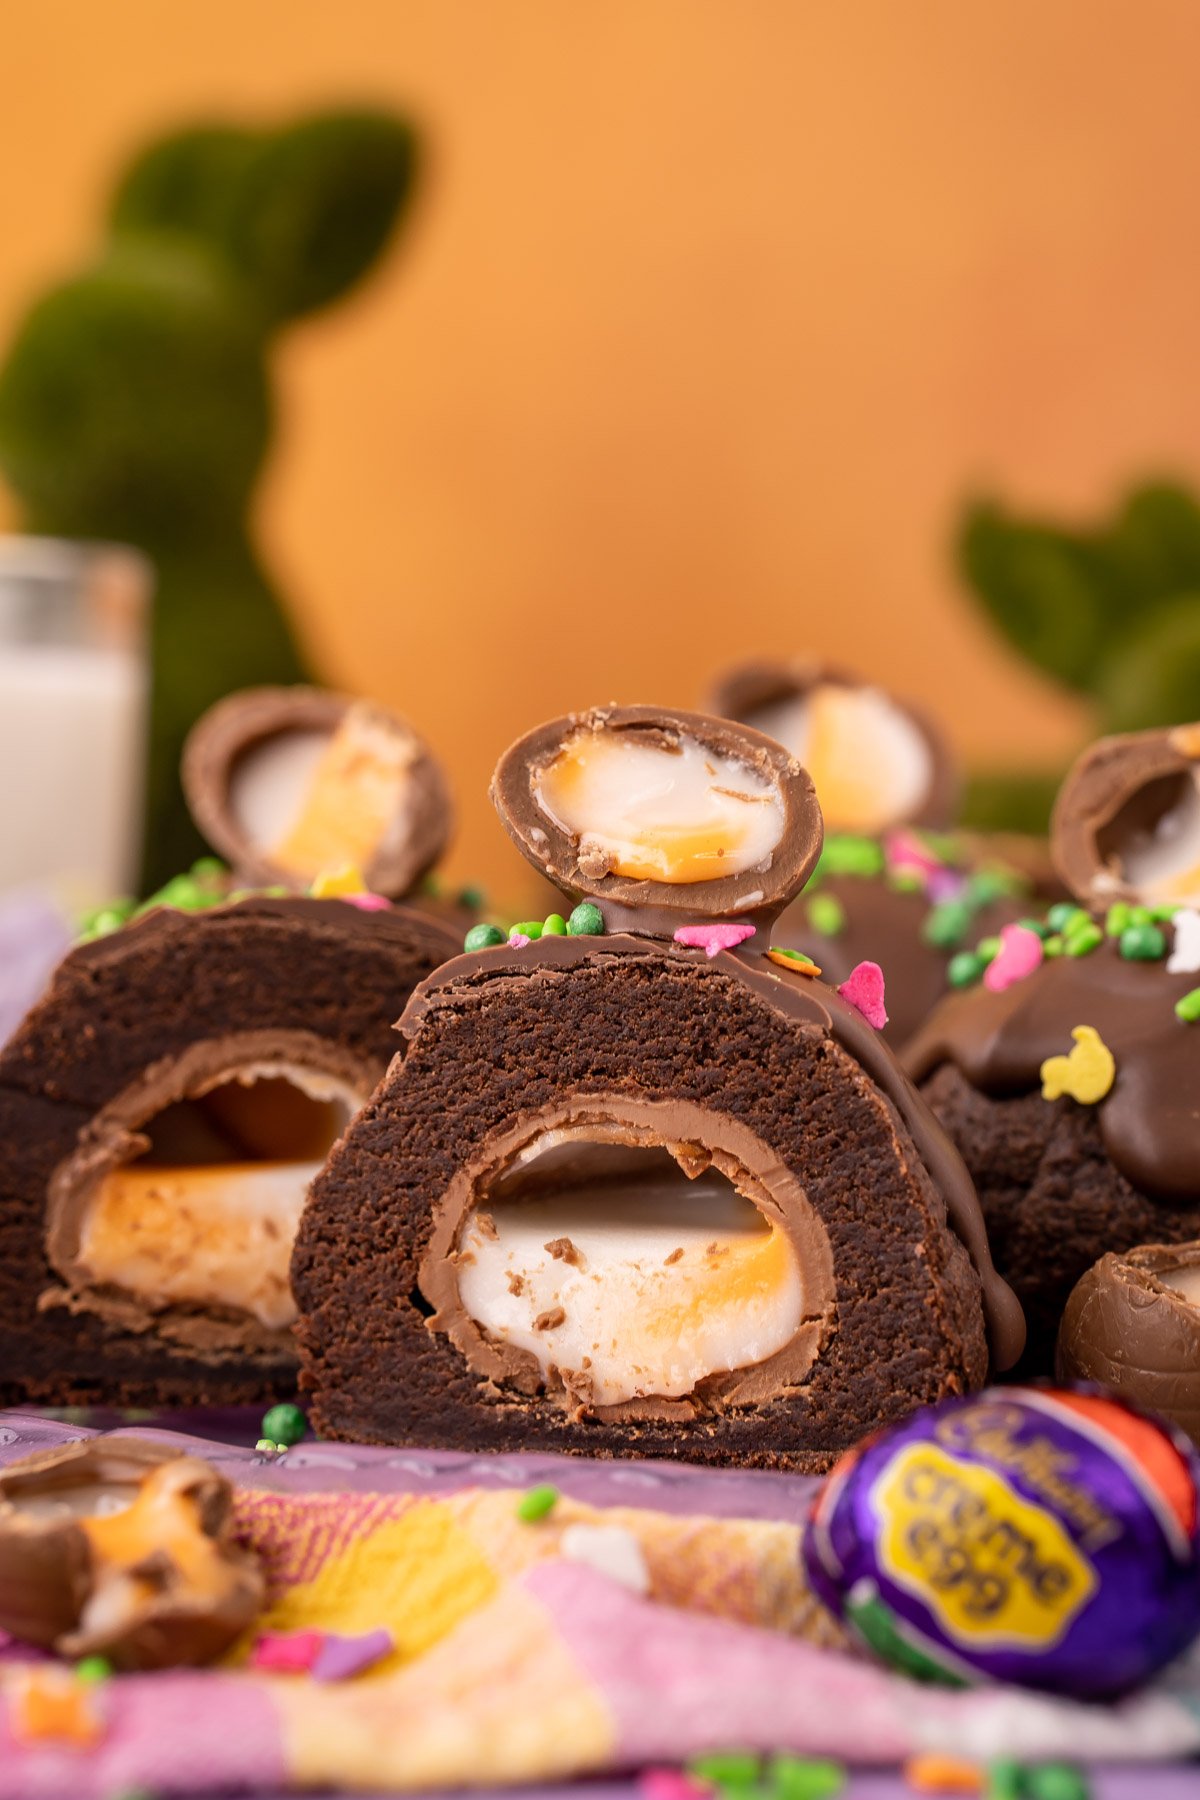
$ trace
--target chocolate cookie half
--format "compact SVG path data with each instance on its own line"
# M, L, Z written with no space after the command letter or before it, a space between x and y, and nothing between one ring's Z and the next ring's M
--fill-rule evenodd
M640 707L559 721L502 759L493 793L518 841L589 900L572 913L572 931L459 957L419 988L400 1022L406 1049L313 1186L292 1262L307 1390L318 1429L333 1436L490 1449L540 1448L820 1470L866 1431L919 1403L980 1384L988 1367L987 1317L999 1367L1020 1353L1020 1311L992 1268L975 1196L961 1162L856 1007L770 947L769 917L804 879L820 844L820 811L793 760L736 727ZM704 871L712 858L730 867L720 904ZM747 828L744 805L768 809Z
M1173 1245L1200 1236L1200 843L1188 847L1191 800L1172 786L1173 804L1162 807L1160 741L1166 735L1190 742L1190 731L1105 741L1090 751L1067 779L1056 816L1056 858L1084 903L1105 890L1116 895L1103 913L1067 904L1051 908L1040 950L1024 941L1020 975L984 968L981 979L943 1003L910 1047L904 1060L973 1171L998 1265L1020 1294L1030 1323L1029 1366L1048 1373L1064 1306L1074 1284L1098 1258L1146 1243ZM1103 802L1093 780L1099 768L1107 769Z
M290 1387L295 1366L287 1260L308 1185L330 1147L376 1086L395 1047L393 1024L414 986L458 948L451 929L405 908L366 911L344 900L251 899L195 914L163 908L73 951L0 1058L0 1401L184 1404L252 1399Z

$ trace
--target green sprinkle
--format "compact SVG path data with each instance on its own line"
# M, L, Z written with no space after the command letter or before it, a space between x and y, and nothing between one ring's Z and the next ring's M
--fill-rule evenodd
M829 1760L812 1759L780 1754L770 1760L767 1770L769 1790L776 1800L831 1800L845 1788L846 1770L842 1764Z
M1138 926L1147 925L1153 923L1153 909L1144 905L1131 905L1129 923Z
M510 937L517 934L521 935L533 941L540 939L543 931L542 921L523 921L514 925L510 933Z
M881 845L873 838L848 834L836 834L826 838L817 867L816 875L847 875L869 876L881 873L885 866L885 856Z
M968 878L964 896L974 909L978 910L1020 890L1021 884L1019 878L1005 874L998 870L982 870Z
M202 856L193 862L190 873L195 877L202 880L206 878L223 878L228 872L227 868L220 858L213 856Z
M529 1488L521 1497L517 1504L516 1517L523 1522L530 1523L537 1522L549 1515L557 1505L560 1495L557 1488L547 1483Z
M482 910L486 903L486 895L483 889L476 885L466 885L459 890L456 896L456 903L465 910L474 911Z
M603 935L605 930L604 919L599 907L591 902L582 902L574 908L567 921L567 935Z
M274 1455L279 1447L272 1439L264 1437L257 1440L255 1447L256 1452L266 1454Z
M962 988L972 985L981 978L986 963L972 951L962 951L952 957L947 966L947 978L951 987Z
M471 952L493 947L506 942L506 934L494 924L481 923L470 928L464 939L464 951Z
M1044 956L1048 958L1057 957L1063 954L1065 946L1065 940L1061 935L1055 934L1045 939L1043 943Z
M1074 902L1057 902L1049 908L1047 914L1047 921L1055 932L1064 932L1071 920L1083 912Z
M950 949L959 947L971 926L972 909L964 900L945 900L935 904L927 915L922 925L921 935L924 942L938 949Z
M123 907L111 906L96 910L86 917L80 928L80 934L85 939L91 939L108 935L122 927L131 916L132 906L127 909Z
M834 937L845 928L845 911L840 901L833 894L817 894L808 902L807 909L808 922L813 930L823 936Z
M1104 931L1093 922L1089 921L1086 925L1071 932L1065 939L1065 953L1073 958L1090 954L1104 942Z
M1025 1770L1022 1764L1013 1759L998 1759L989 1764L987 1772L986 1800L1025 1800Z
M1001 948L1001 941L998 935L982 938L976 945L976 954L986 964L990 963L999 953Z
M1200 986L1183 995L1175 1004L1174 1011L1179 1019L1186 1023L1200 1022Z
M542 930L542 936L558 936L567 934L567 924L564 918L559 913L552 913L543 921Z
M887 885L893 892L904 893L920 893L924 891L924 884L920 875L910 870L899 869L888 872L886 879Z
M300 1407L292 1403L281 1403L270 1408L263 1418L261 1428L264 1436L279 1445L289 1447L301 1441L308 1430L306 1416Z
M74 1673L77 1680L86 1685L98 1685L113 1675L113 1665L102 1655L90 1655L80 1660L74 1667Z
M1111 905L1105 917L1105 930L1107 935L1118 937L1127 929L1131 922L1131 908L1128 902L1118 901Z
M815 960L807 953L792 947L771 945L770 950L776 957L781 956L804 965L816 966Z
M1173 921L1177 913L1182 909L1178 903L1153 907L1151 910L1154 923L1168 923Z
M698 1780L725 1789L745 1789L757 1786L761 1769L761 1759L757 1754L747 1751L711 1752L686 1763L686 1772Z
M1017 921L1021 928L1033 932L1044 942L1052 935L1051 928L1046 921L1028 917Z
M1043 1763L1028 1765L1024 1772L1024 1790L1027 1800L1088 1800L1091 1792L1090 1784L1081 1770L1066 1763Z
M1130 960L1159 960L1166 955L1166 940L1161 929L1150 922L1136 922L1130 924L1120 935L1118 946L1121 957Z

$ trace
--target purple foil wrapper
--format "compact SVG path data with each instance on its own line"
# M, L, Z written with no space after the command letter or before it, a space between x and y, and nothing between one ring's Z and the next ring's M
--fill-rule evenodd
M1091 1699L1111 1698L1140 1684L1200 1636L1200 1533L1197 1522L1200 1457L1173 1429L1091 1389L994 1388L923 1410L859 1446L833 1470L814 1507L802 1549L807 1573L819 1596L885 1661L919 1676L965 1683L989 1678Z

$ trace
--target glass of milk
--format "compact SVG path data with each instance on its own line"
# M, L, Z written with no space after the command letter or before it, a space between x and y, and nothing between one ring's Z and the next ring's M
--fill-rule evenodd
M148 688L147 625L153 582L151 566L139 552L122 546L0 535L0 903L17 890L39 889L71 914L134 889L140 850Z

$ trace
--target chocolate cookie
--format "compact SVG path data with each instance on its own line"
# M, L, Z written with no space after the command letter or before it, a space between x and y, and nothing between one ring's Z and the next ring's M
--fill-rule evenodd
M820 663L758 661L729 671L715 686L713 710L771 735L803 762L815 786L826 824L825 851L805 891L782 915L775 940L808 951L836 985L864 958L879 962L888 981L888 1042L901 1049L949 989L962 979L972 947L1027 911L1033 883L1012 858L1010 847L947 831L956 816L962 780L950 746L921 710L843 669Z
M415 984L456 951L460 940L446 927L407 908L365 910L345 900L253 898L199 912L160 909L67 955L45 995L0 1056L0 1402L182 1404L246 1401L289 1388L295 1368L287 1258L308 1183L344 1126L373 1091L395 1048L393 1025Z
M797 761L755 732L698 715L614 707L558 721L524 739L500 761L492 793L509 834L578 903L565 933L504 944L456 959L418 989L400 1022L406 1049L314 1184L291 1264L307 1388L317 1429L334 1436L488 1449L553 1449L820 1470L864 1432L916 1404L980 1384L988 1368L988 1326L999 1367L1020 1351L1020 1311L993 1271L974 1194L961 1163L856 1005L818 980L804 960L770 948L772 921L808 877L821 846L820 811Z
M1030 1367L1049 1370L1062 1311L1074 1282L1105 1252L1124 1253L1140 1243L1179 1244L1200 1235L1200 959L1200 805L1195 782L1200 735L1193 729L1106 741L1089 751L1065 782L1057 813L1055 843L1060 867L1083 901L1114 895L1105 913L1061 904L1035 932L1009 927L1008 946L975 985L944 1002L910 1048L904 1061L972 1168L999 1266L1020 1294L1028 1315ZM1163 739L1177 761L1164 778Z

